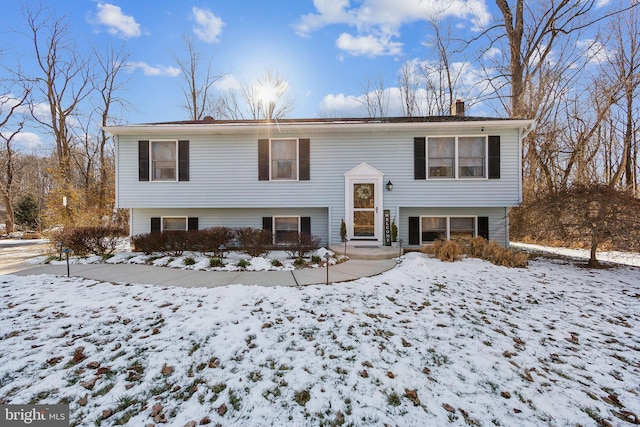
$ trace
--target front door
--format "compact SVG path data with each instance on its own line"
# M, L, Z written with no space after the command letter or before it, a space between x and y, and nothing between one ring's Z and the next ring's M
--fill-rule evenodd
M376 232L378 228L376 222L377 217L376 190L376 184L373 182L358 182L353 184L353 230L352 235L354 239L377 239L377 233Z

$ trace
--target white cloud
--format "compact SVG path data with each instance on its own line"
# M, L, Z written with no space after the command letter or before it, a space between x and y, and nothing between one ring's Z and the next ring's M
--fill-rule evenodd
M241 87L241 83L231 74L226 74L219 79L214 83L214 87L218 90L222 91L226 91L234 89L238 89Z
M110 34L125 38L137 37L141 35L140 25L135 20L132 16L125 15L122 11L120 7L107 3L97 3L97 19L99 24L107 26L108 30Z
M299 35L306 36L311 32L329 25L347 25L356 28L358 36L343 33L337 41L338 47L345 48L351 53L361 51L367 52L357 54L382 55L396 55L401 53L401 43L390 41L392 37L399 36L402 25L417 21L452 17L469 21L474 29L478 29L486 25L492 19L484 0L450 0L444 7L442 0L363 0L351 9L349 0L313 0L317 12L301 16L294 28Z
M197 7L192 8L193 17L196 23L193 29L195 34L203 41L210 43L216 43L219 41L219 37L222 31L222 27L225 25L221 18L218 17L210 11L206 9L202 9Z
M611 53L607 49L605 45L598 41L593 39L584 39L586 40L581 40L576 43L576 47L581 51L583 51L588 63L600 64L606 62L609 58Z
M25 148L32 149L42 148L44 145L44 143L39 135L31 132L22 132L15 136L15 142L20 146Z
M324 115L332 117L364 117L368 115L363 103L363 96L358 96L339 94L327 94L320 103L319 109Z
M354 56L365 55L369 56L392 55L396 55L401 53L402 43L398 42L393 42L388 39L389 38L377 37L373 35L355 37L347 33L343 33L338 38L336 42L337 47L345 51Z
M437 74L443 72L440 66L435 62L413 59L406 62L412 75L411 80L416 102L414 114L423 115L435 115L440 114L440 102L434 89L440 84L441 79ZM482 98L483 94L492 89L482 76L480 68L469 62L454 62L450 64L452 74L456 80L455 95L464 99L468 107L474 107L475 113L480 111L478 100ZM323 98L318 107L319 112L323 115L329 117L364 117L368 116L366 108L366 95L362 94L355 95L343 94L328 94ZM400 116L404 115L401 91L398 86L389 86L384 89L384 96L387 106L387 117ZM369 93L370 99L375 99L376 95L373 91ZM445 97L448 89L444 86L442 90Z
M34 149L43 148L44 144L40 136L40 135L30 132L24 132L24 131L15 135L12 140L13 147L16 149ZM10 133L3 133L7 138L10 137Z
M180 71L179 68L172 66L152 66L142 61L135 61L127 63L127 65L131 72L137 69L144 71L142 72L147 76L161 76L176 77L180 75Z

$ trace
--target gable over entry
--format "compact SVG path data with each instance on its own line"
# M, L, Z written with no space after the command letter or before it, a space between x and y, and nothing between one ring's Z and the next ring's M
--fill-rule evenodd
M345 221L347 228L347 238L351 240L373 242L377 244L382 243L383 233L383 178L384 174L366 163L362 163L345 174Z

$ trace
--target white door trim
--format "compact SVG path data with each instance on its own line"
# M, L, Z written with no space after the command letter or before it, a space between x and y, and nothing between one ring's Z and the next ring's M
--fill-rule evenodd
M363 238L359 237L356 239L374 243L381 244L383 240L383 180L384 174L366 163L362 163L345 174L345 223L347 227L347 238L350 240L354 239L353 232L353 214L354 210L353 189L354 184L363 183L370 183L374 184L375 198L374 236L371 238Z

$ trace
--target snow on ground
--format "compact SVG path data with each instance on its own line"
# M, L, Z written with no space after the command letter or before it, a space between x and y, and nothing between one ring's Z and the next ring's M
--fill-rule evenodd
M69 264L91 264L95 263L122 264L142 264L188 270L221 271L289 271L297 269L294 259L286 251L269 251L265 257L253 257L237 251L229 251L220 259L201 252L186 252L178 256L172 256L160 253L148 254L123 249L106 258L97 255L84 257L74 256L69 257ZM335 264L342 261L344 257L337 255L323 247L310 253L304 266L308 268L316 268L322 265L312 260L323 261L327 255L331 257L328 262ZM49 263L55 265L67 263L64 255L59 259L58 255L50 256L43 255L28 260L29 264L38 264ZM216 265L212 266L212 261L217 261Z
M623 427L640 411L640 268L585 269L564 260L534 259L528 269L509 269L472 258L449 264L416 253L406 255L400 266L379 276L331 286L287 287L232 286L220 288L170 288L105 283L57 276L0 276L3 304L0 310L0 403L70 403L72 426L154 425L184 426L189 423L234 426L293 425L416 426L420 425L579 426L605 422Z
M511 247L524 250L531 252L535 252L550 253L571 258L588 260L590 257L590 249L574 249L559 247L552 247L533 244L528 244L517 242L510 242ZM640 254L632 252L610 251L599 251L595 254L598 261L605 262L636 266L640 266Z

